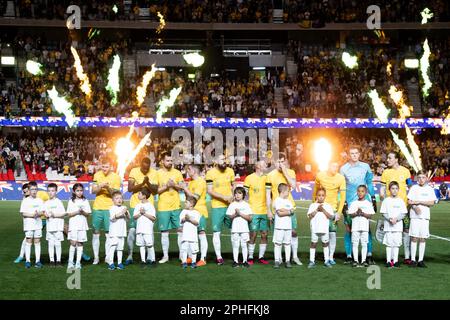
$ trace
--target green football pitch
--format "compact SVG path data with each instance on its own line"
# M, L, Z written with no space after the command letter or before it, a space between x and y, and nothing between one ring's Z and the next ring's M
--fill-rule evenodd
M48 267L47 243L43 240L42 255L43 269L25 269L24 263L14 264L13 261L18 254L23 237L22 220L18 213L20 201L3 201L0 205L1 220L0 227L0 299L191 299L264 299L268 300L291 299L450 299L450 203L441 203L432 209L432 218L430 228L432 234L441 238L432 237L428 240L425 259L428 269L412 269L405 266L399 269L384 269L385 247L374 240L374 257L380 269L380 289L368 289L367 282L370 275L365 268L354 268L343 264L343 224L338 233L337 256L337 265L330 269L324 268L320 262L315 269L308 269L310 232L305 210L309 202L298 202L297 214L299 223L299 254L304 266L295 266L291 269L282 268L278 270L272 269L273 255L273 245L270 236L266 258L270 259L271 265L254 265L248 269L231 267L232 258L229 231L224 232L222 236L222 250L226 265L218 266L213 262L215 258L210 230L208 236L209 250L208 254L209 260L205 267L183 270L178 261L178 250L175 233L170 235L170 263L142 270L139 264L129 266L124 270L109 271L105 264L95 265L85 262L81 271L81 289L67 289L67 279L72 275L67 273L65 268L56 269ZM161 250L159 232L155 236L157 257L161 257ZM67 261L68 249L68 241L63 241L63 261ZM89 241L85 247L86 252L92 256L91 237L89 233ZM322 261L322 250L319 246L316 260ZM139 262L138 250L135 246L134 262ZM105 240L102 236L101 249Z

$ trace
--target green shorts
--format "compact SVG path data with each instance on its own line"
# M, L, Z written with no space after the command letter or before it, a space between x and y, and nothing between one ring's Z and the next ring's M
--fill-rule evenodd
M252 220L250 224L250 230L251 232L264 231L268 231L269 229L267 214L255 214L254 216L253 214Z
M229 228L231 228L231 219L226 215L227 209L228 208L212 208L212 214L211 212L212 218L212 224L213 232L221 232L223 224L224 224Z
M207 222L205 221L207 221L205 217L203 216L201 216L198 227L197 226L198 232L202 231L206 231Z
M334 220L330 220L329 225L329 232L337 232L338 225L337 222L336 224Z
M351 228L352 223L352 219L350 215L344 215L344 225L349 225Z
M136 228L136 222L133 215L134 215L134 208L130 208L129 211L130 215L129 226L130 230L132 228Z
M158 211L157 216L157 221L158 227L160 231L167 231L173 229L178 229L180 226L180 217L181 209L175 209L177 210L165 211Z
M403 229L405 230L409 230L410 226L410 219L409 215L406 215L403 219Z
M108 233L109 229L110 215L109 210L93 210L92 215L92 226L95 232L96 231L100 231L102 230Z
M291 216L292 226L292 230L295 231L296 231L297 227L297 218L296 214L295 214Z

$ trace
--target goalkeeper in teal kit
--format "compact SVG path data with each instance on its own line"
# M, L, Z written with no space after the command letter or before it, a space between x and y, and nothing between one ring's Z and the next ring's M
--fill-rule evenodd
M349 161L341 167L340 172L346 179L346 204L343 209L344 219L344 223L346 230L344 240L346 255L347 257L345 263L346 264L352 263L352 253L351 230L351 225L352 221L351 217L347 215L347 211L352 202L357 200L357 189L359 185L366 185L368 192L367 196L369 201L371 200L373 204L375 212L377 211L376 204L375 193L373 185L373 174L368 164L363 162L359 161L360 153L358 147L350 147L349 151L350 157ZM372 235L369 229L367 261L370 264L375 264L372 255Z

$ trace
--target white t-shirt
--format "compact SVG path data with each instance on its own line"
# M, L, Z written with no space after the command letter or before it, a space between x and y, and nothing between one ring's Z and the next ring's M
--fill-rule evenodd
M201 215L197 210L187 210L185 209L181 211L180 216L180 223L182 227L182 241L198 242L198 231L197 226L192 223L188 221L182 222L182 219L184 219L187 213L189 215L190 219L194 220L198 222L200 221Z
M253 213L250 206L246 201L242 201L238 202L237 201L233 201L229 206L227 210L226 214L230 216L234 215L236 209L239 209L241 215L245 215L248 216L253 214ZM240 233L249 232L249 222L240 216L237 217L232 220L232 225L231 232L234 233Z
M281 217L276 213L275 214L275 224L274 229L291 230L292 228L292 220L291 216L287 216ZM279 197L275 199L273 206L276 212L277 210L284 209L290 210L294 209L292 202L288 199L284 199L280 197Z
M366 214L370 214L371 215L375 214L372 203L370 201L366 200L360 201L361 200L357 200L352 202L348 211L349 214L353 214L357 212L359 208L360 209ZM352 219L352 231L369 231L369 219L366 218L362 216L358 216L353 218Z
M437 200L435 193L433 188L428 185L420 186L417 184L411 187L408 193L408 199L414 201L432 201L436 202ZM430 208L423 205L419 205L420 211L421 209L421 214L418 215L412 208L410 211L410 219L423 219L430 220Z
M75 199L75 201L69 200L66 212L69 214L75 212L79 212L80 209L87 213L91 213L91 208L88 199ZM84 215L79 214L69 219L69 231L85 231L89 230L87 219Z
M136 233L139 234L153 234L153 228L154 222L148 218L142 215L138 219L134 219L136 220ZM149 214L154 217L156 217L155 209L153 205L149 202L145 203L138 203L134 209L134 213L139 213L142 207L143 209L144 207L145 214Z
M322 212L317 212L317 213L310 221L311 234L312 233L328 233L329 231L329 223L330 219ZM307 213L308 216L320 206L320 203L312 203L309 208L309 209ZM323 207L328 213L335 215L333 209L330 204L324 203L323 204L322 203Z
M38 211L40 214L44 209L44 201L39 198L26 197L28 198L23 199L21 203L20 212L29 214ZM23 218L23 230L26 231L38 230L42 230L42 221L39 215L39 218Z
M395 218L399 219L402 214L407 214L407 210L406 206L404 202L401 198L397 197L396 198L390 197L386 197L383 201L381 205L380 214L387 214L387 219ZM388 221L384 220L384 232L403 232L403 221L399 220L394 226Z
M44 210L47 214L51 212L58 215L66 212L62 202L60 199L54 198L55 199L50 199L45 202L44 205ZM64 229L64 218L48 218L46 227L49 232L59 231L63 231Z
M125 218L121 218L115 219L115 215L121 213L124 208L126 208L126 207L122 205L122 206L113 205L109 211L110 215L109 236L116 237L126 237L127 235L127 222Z

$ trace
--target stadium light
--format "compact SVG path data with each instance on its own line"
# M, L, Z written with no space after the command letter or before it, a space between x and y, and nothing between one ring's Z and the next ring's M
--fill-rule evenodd
M193 79L191 80L195 79L195 74L190 73L189 75L188 73L188 79Z
M196 52L192 52L194 53L183 54L183 58L186 62L194 67L198 67L202 66L205 60L205 59L203 56Z
M156 67L156 71L164 71L167 69L164 67Z
M253 70L256 70L254 71L259 70L266 70L266 67L253 67Z
M404 63L406 68L413 69L417 69L419 66L419 60L417 59L404 59Z
M2 56L1 59L1 64L4 65L15 65L15 57L13 56Z

